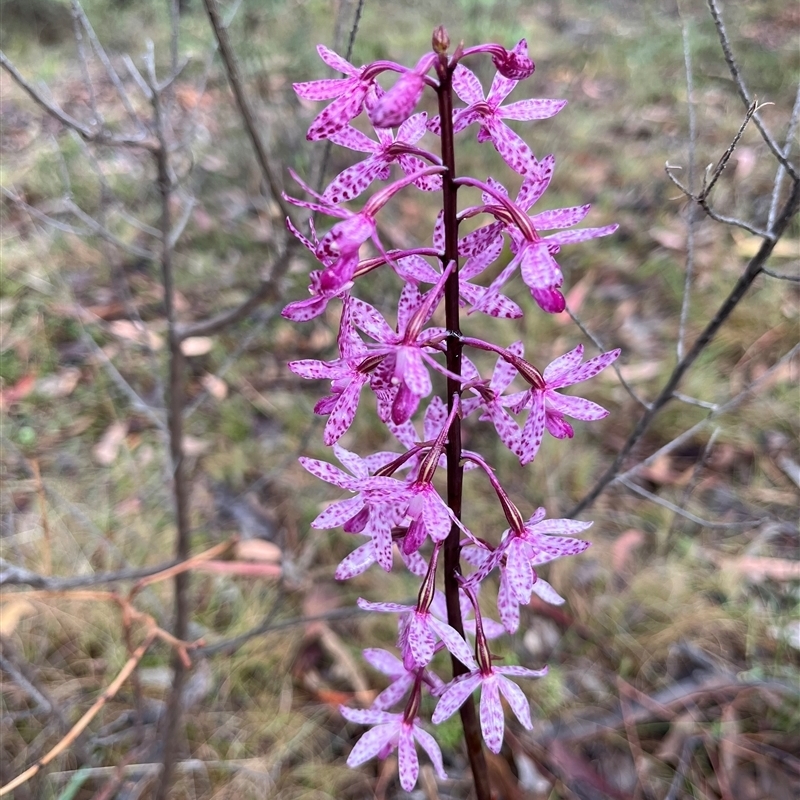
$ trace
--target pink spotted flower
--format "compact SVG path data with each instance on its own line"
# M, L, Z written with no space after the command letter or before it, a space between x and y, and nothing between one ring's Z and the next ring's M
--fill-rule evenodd
M340 706L340 710L345 719L355 723L375 726L362 736L352 750L347 760L348 767L356 767L374 757L385 759L393 750L398 750L398 765L400 784L405 791L410 792L417 783L419 772L419 763L415 745L415 741L423 748L430 758L437 775L443 780L447 778L443 765L441 750L433 737L422 728L418 717L408 720L404 714L371 709L354 709Z
M414 147L426 131L427 114L423 112L410 117L401 124L395 136L386 128L376 128L378 142L351 126L346 126L330 137L331 141L355 151L370 154L367 158L344 170L330 183L323 193L325 199L334 204L353 199L365 191L375 179L388 180L390 176L390 165L395 162L399 163L406 174L417 173L426 166L415 156L422 155L430 161L440 162L440 158ZM416 185L420 188L430 190L441 187L441 178L435 175L419 178Z
M313 121L307 133L307 139L312 141L329 138L360 114L371 95L374 101L384 92L375 80L380 73L388 70L403 73L408 72L407 68L393 62L380 61L358 68L323 45L318 45L317 52L325 63L333 69L344 74L346 78L318 80L293 84L293 88L299 97L310 101L333 100Z
M454 111L453 128L456 133L475 123L479 124L478 142L491 141L506 163L516 172L524 175L534 167L537 162L532 151L522 138L504 123L502 119L519 120L537 120L550 118L556 114L566 105L566 101L547 99L528 99L505 105L500 105L515 87L518 81L504 76L501 72L497 73L486 96L477 75L460 63L453 73L453 88L461 100L467 103L466 107ZM437 116L430 121L429 129L440 134L440 123Z
M514 451L523 465L534 459L540 447L545 429L557 439L572 438L574 434L572 426L566 421L565 416L584 421L594 421L606 417L609 412L601 406L583 398L561 394L558 390L592 378L616 360L620 354L620 350L616 349L599 355L582 364L583 345L579 345L573 350L551 362L542 374L543 384L532 385L528 390L504 397L503 403L516 413L528 408L529 414Z
M530 168L524 179L516 201L512 203L505 188L492 178L484 183L471 178L458 179L458 183L482 188L484 205L465 210L462 215L472 215L479 212L491 213L505 224L503 228L511 240L512 259L473 306L472 311L485 311L485 307L493 301L500 289L519 268L523 280L530 289L532 297L543 310L549 313L561 313L566 305L560 290L564 282L561 269L554 256L558 254L562 245L576 243L613 234L619 227L614 224L602 227L565 230L581 222L591 209L588 205L544 211L529 217L526 212L543 194L552 176L554 160L551 155ZM556 230L553 234L542 236L539 231Z
M377 235L376 215L397 192L420 178L442 172L445 168L432 166L393 182L372 196L358 213L340 207L324 196L317 193L290 170L295 181L310 195L315 198L317 202L296 199L284 194L284 198L294 205L341 219L315 246L315 255L325 268L317 273L310 288L314 301L304 301L305 320L322 313L330 299L340 295L351 288L358 263L359 248L370 238L386 260L390 260ZM283 312L284 316L289 316L289 309L296 308L296 304L291 304ZM308 245L308 239L302 243Z
M433 724L438 724L447 719L459 709L476 688L481 687L480 712L480 721L482 733L487 746L494 753L500 753L504 736L504 716L500 698L501 694L505 697L518 720L528 730L532 729L532 723L529 702L520 688L505 676L526 677L541 677L547 673L547 667L540 670L527 669L520 666L494 666L490 664L484 668L479 667L457 677L447 685L442 694L432 717Z
M536 574L535 567L565 556L581 554L591 543L571 536L590 528L593 523L567 519L546 519L546 510L540 507L525 523L516 508L512 507L514 524L503 533L500 544L493 551L470 543L463 551L463 558L479 568L464 582L471 590L478 586L495 568L500 567L500 583L497 606L501 622L509 633L514 633L519 627L519 607L530 603L531 595L535 593L547 602L558 605L564 602L552 586Z

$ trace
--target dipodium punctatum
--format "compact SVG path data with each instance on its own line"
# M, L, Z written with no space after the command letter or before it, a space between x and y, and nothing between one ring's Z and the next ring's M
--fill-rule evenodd
M502 746L504 727L501 694L522 726L531 728L530 704L512 678L540 677L547 670L497 664L486 641L518 629L521 609L534 594L555 605L565 601L535 570L539 565L584 551L590 543L575 537L592 523L566 519L547 519L543 507L524 518L483 456L462 447L462 426L469 417L493 425L501 441L524 465L536 458L545 432L561 440L574 436L568 418L597 421L609 412L589 400L563 394L560 390L593 377L619 357L617 349L584 361L582 345L559 357L541 371L525 356L521 340L504 346L462 332L462 313L518 320L524 311L503 291L517 270L537 305L547 314L564 311L563 276L556 258L562 246L610 235L617 226L575 228L589 213L589 205L530 212L547 188L554 170L554 156L539 158L506 121L541 120L559 113L566 101L545 99L504 102L517 84L535 72L524 39L510 50L493 43L451 50L446 30L434 30L432 49L411 68L383 60L358 68L320 44L317 51L325 63L346 77L295 84L295 92L308 101L332 101L312 120L307 139L326 139L367 156L335 177L320 194L292 175L310 199L285 198L292 204L339 220L320 239L312 223L307 236L289 223L289 228L321 265L310 274L310 298L289 303L282 315L299 323L320 316L332 301L341 304L337 359L292 361L288 367L302 378L331 380L331 393L316 404L315 413L327 416L323 437L344 469L320 460L300 458L305 470L351 495L327 507L311 524L314 529L342 528L362 541L338 566L334 577L345 581L376 565L389 573L397 557L421 582L416 605L359 599L361 609L398 615L398 657L373 647L364 651L366 660L391 680L369 709L340 708L346 720L371 727L354 746L347 761L352 767L398 750L399 783L408 792L418 779L417 743L427 753L439 777L446 778L440 748L420 720L423 692L438 699L430 721L435 726L462 708L466 742L478 793L483 761L480 739L496 754ZM443 203L427 247L386 250L378 234L377 217L398 192L439 193ZM491 177L480 179L457 173L453 136L476 125L478 141L492 145L520 180L515 199L503 184ZM405 450L357 455L337 443L353 423L364 388L375 394L378 416ZM508 526L495 536L476 536L462 510L464 469L481 470L495 492ZM402 284L394 325L355 293L376 269L392 270ZM499 577L497 604L499 623L482 616L479 603L480 586L493 574ZM489 55L497 71L487 94L465 61ZM445 648L452 655L453 677L447 684L430 669L435 654ZM492 374L484 378L466 353L485 350L498 358ZM426 89L436 92L439 114L432 118L415 110ZM491 281L479 280L501 257L507 242L512 256ZM363 111L374 129L374 138L350 125ZM479 216L486 223L460 236L459 223ZM352 204L378 180L386 183L355 210ZM481 198L477 205L458 204L462 188ZM385 72L399 75L388 91L377 80ZM379 255L362 260L361 247L371 240ZM480 688L479 731L470 697ZM444 398L433 394L433 372L446 387ZM446 472L446 495L441 495L433 478ZM421 146L424 135L440 144L435 153ZM445 327L430 324L443 303ZM523 388L509 391L515 379Z

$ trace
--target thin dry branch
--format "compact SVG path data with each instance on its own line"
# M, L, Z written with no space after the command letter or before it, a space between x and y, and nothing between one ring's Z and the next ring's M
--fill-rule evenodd
M733 54L729 38L722 19L717 0L707 0L708 5L716 28L721 47L735 86L745 106L749 108L754 102L754 98L746 86L737 62ZM800 180L800 174L797 169L787 158L775 140L765 127L759 115L756 111L753 116L753 120L763 139L778 161L795 181Z
M54 104L49 101L21 75L14 65L1 50L0 52L0 64L9 74L17 85L27 93L33 101L43 108L46 112L59 121L66 127L76 131L85 140L109 146L138 147L153 151L158 145L150 135L134 137L113 134L102 127L90 127L82 123Z
M625 479L629 479L636 475L643 469L654 464L656 460L672 452L687 442L704 429L716 419L736 409L763 385L771 379L774 374L788 363L800 353L800 344L796 345L762 375L738 394L723 404L717 405L707 417L688 429L654 452L649 456L626 471L618 475L610 481L609 485L620 482Z
M134 125L141 130L147 128L144 124L134 108L125 88L95 32L92 25L80 3L79 0L71 0L73 9L86 33L95 53L105 69L107 74L119 97L122 104Z
M618 378L620 383L632 399L645 409L649 409L649 404L638 395L630 384L624 377L616 360L611 366ZM605 352L607 348L602 343L588 328L576 314L566 305L565 309L567 313L584 335L586 335L601 352Z
M283 198L280 183L272 168L267 152L260 135L254 112L244 89L236 57L230 44L227 29L220 16L216 0L203 0L219 49L230 85L235 97L245 128L253 146L262 175L283 217L291 217L290 209Z
M292 258L298 249L299 243L294 239L289 239L283 252L277 258L272 265L268 275L263 279L254 293L238 306L208 319L177 326L176 333L178 339L182 340L190 337L211 335L247 318L261 305L266 302L277 300L279 296L279 281L288 268Z
M176 526L175 556L182 561L188 560L191 546L191 527L189 517L189 490L183 448L183 414L185 403L185 360L177 330L174 284L171 201L174 189L163 97L164 87L170 83L159 84L156 74L153 47L149 46L145 61L147 83L151 91L154 127L159 146L154 153L161 207L160 223L161 243L160 261L167 328L169 362L167 422ZM186 661L178 650L173 661L173 682L160 733L163 750L163 770L155 798L165 800L170 790L173 770L177 755L177 736L182 716L182 695L188 669ZM174 574L174 637L183 641L187 636L190 615L188 591L188 572L181 571Z
M134 670L156 637L156 631L151 631L130 657L117 676L95 702L62 739L41 759L18 776L0 788L0 797L8 795L31 779L63 752L70 748L78 737L87 727L107 702L113 698Z
M230 655L253 638L269 633L318 621L328 621L351 618L363 613L361 608L354 607L336 609L322 614L273 622L274 609L268 613L261 623L242 634L213 644L199 646L194 651L197 656L201 657L219 654Z
M666 383L648 411L644 413L613 461L591 489L567 515L571 517L587 509L617 476L629 455L661 409L674 397L674 393L684 376L737 306L755 280L761 273L775 246L800 208L800 179L793 183L792 190L770 232L770 236L764 240L727 297L686 354L676 365Z
M135 588L135 593L146 585L175 576L176 570L185 571L194 568L197 564L220 557L229 551L237 539L231 539L185 560L173 560L148 567L130 568L97 574L62 578L32 572L0 558L0 587L9 586L25 586L35 589L60 592L105 584L133 581L139 582Z
M740 522L733 522L729 523L712 521L701 518L679 506L653 493L634 483L630 479L620 477L618 482L622 484L635 493L698 525L711 529L730 529L739 530L757 527L765 521L767 517Z

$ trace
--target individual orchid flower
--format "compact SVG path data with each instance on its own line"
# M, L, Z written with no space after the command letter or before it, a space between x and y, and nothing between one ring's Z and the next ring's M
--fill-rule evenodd
M551 362L542 374L542 381L526 390L504 398L503 403L516 413L529 408L529 414L514 451L523 465L534 459L540 447L545 429L557 439L572 438L574 434L573 427L564 419L565 415L584 421L592 421L602 419L608 415L608 411L599 405L583 398L561 394L558 390L592 378L616 360L622 352L618 349L601 354L582 364L584 346L579 344L575 349Z
M424 669L420 675L419 668L408 670L400 659L383 649L369 648L362 651L364 658L372 667L388 676L392 682L373 701L372 708L378 710L388 710L394 706L402 700L418 679L427 686L433 696L438 696L444 687L443 681L434 673L428 669Z
M496 292L485 303L481 302L488 289L474 284L471 281L497 260L502 253L503 247L502 227L500 223L493 223L471 233L459 240L459 255L466 259L459 271L459 300L461 307L468 305L475 307L479 305L482 312L497 318L517 319L523 316L521 308L512 300ZM441 272L437 270L420 256L412 255L398 259L398 273L404 280L415 283L435 283L441 278ZM434 249L443 256L444 252L444 239L441 213L434 228L433 241Z
M422 728L418 717L408 720L404 713L390 713L385 711L356 709L340 706L341 713L348 721L360 724L375 726L361 737L352 750L347 760L348 767L356 767L374 757L384 759L397 748L398 754L398 767L400 783L405 791L410 792L417 783L419 772L419 763L414 742L418 742L428 755L438 776L443 780L447 778L443 765L441 750L433 737Z
M345 298L338 340L340 358L330 362L313 359L308 359L289 362L288 367L295 374L307 379L331 379L332 394L318 401L313 412L319 415L329 415L323 434L323 441L328 446L333 445L350 427L357 411L361 390L368 381L370 371L375 365L375 359L370 357L368 349L352 325L349 298Z
M467 588L465 592L474 607L476 618L476 654L477 662L470 672L456 677L444 688L432 718L434 725L445 720L458 710L477 687L481 686L480 717L481 727L484 740L492 752L500 753L504 735L504 716L499 694L505 697L520 723L529 731L532 727L529 703L518 686L508 679L506 675L521 677L542 677L548 669L532 670L517 666L498 667L494 665L475 592Z
M334 448L334 452L340 462L350 470L348 474L329 463L305 457L300 458L301 465L309 472L324 481L354 493L353 497L333 503L323 510L311 523L311 527L318 529L325 529L343 526L346 531L356 533L363 531L371 516L372 511L396 500L401 493L402 483L390 477L372 474L369 462L337 444ZM377 521L386 515L377 512L374 516ZM391 529L388 534L390 548Z
M389 602L371 602L359 597L357 604L363 610L384 613L402 614L397 645L403 656L403 662L408 669L425 667L430 663L436 651L437 642L441 641L446 649L466 665L475 667L475 662L470 647L463 638L450 625L431 613L430 608L422 609L417 605L406 605Z
M390 260L377 235L376 215L393 195L419 178L442 172L445 168L434 166L409 175L388 185L371 197L359 212L352 212L342 208L315 191L290 170L295 181L318 202L300 200L284 194L284 198L294 205L342 219L316 244L315 255L326 268L317 274L317 283L312 282L311 291L316 296L323 299L319 302L309 304L307 308L312 317L322 313L329 299L340 295L351 287L357 266L359 249L370 238L386 260Z
M503 444L512 452L516 452L520 433L518 424L507 409L507 403L503 393L518 374L517 369L505 358L501 356L497 361L490 381L482 381L476 370L469 360L465 358L465 368L461 369L465 380L465 388L469 389L473 396L463 400L462 405L465 417L479 408L483 411L478 420L492 422ZM506 352L522 356L523 350L522 342L518 341L510 345Z
M444 367L438 364L429 352L436 342L445 339L446 330L434 328L422 329L432 315L443 293L446 280L453 266L439 277L436 285L423 297L415 285L407 284L403 289L398 307L398 331L394 331L374 307L363 301L354 298L352 306L353 320L356 327L368 334L376 343L369 346L372 354L385 356L372 374L371 385L379 396L379 409L384 417L387 401L391 397L391 419L396 424L402 424L414 414L422 398L430 394L432 386L426 364L443 373L448 374Z
M589 205L542 212L529 218L525 212L538 198L547 186L552 169L552 160L546 159L534 166L521 187L517 203L511 203L506 190L495 181L482 182L467 177L456 180L457 184L474 186L484 189L484 201L491 200L482 209L505 221L505 230L511 238L513 258L492 283L472 310L479 311L493 301L500 289L518 268L536 303L547 313L561 313L566 305L560 289L563 284L563 275L554 257L562 245L575 243L609 235L617 230L618 225L562 231L542 237L538 230L551 230L571 227L581 221L591 209Z
M329 138L360 114L369 96L374 95L376 100L383 92L376 80L378 75L387 70L403 73L407 71L406 67L387 61L380 61L358 68L323 45L319 45L316 50L324 62L333 69L344 74L346 78L318 80L293 84L294 91L303 99L312 101L333 100L313 121L308 130L306 138L311 141Z
M550 118L559 112L566 104L564 100L541 99L523 100L503 106L502 103L515 87L518 81L497 73L486 97L477 75L460 63L453 73L453 88L461 100L468 104L465 108L454 110L453 129L456 133L475 123L479 123L478 142L491 141L501 156L514 171L524 175L537 164L533 152L523 139L504 123L502 119L521 120L538 120ZM438 134L440 130L440 120L435 116L428 124L429 129Z
M502 534L501 543L492 551L470 543L463 551L464 559L479 568L465 580L465 585L472 591L496 568L500 567L500 584L497 603L498 612L505 629L510 633L516 632L519 624L519 606L529 604L532 592L551 604L560 604L564 601L547 582L538 577L534 568L564 556L576 555L585 551L591 543L571 536L590 528L593 523L566 519L545 519L546 513L545 508L539 508L525 523L515 506L511 505L511 527Z
M336 204L353 199L365 191L375 179L388 180L390 176L390 164L399 162L406 174L419 173L426 165L415 156L425 157L431 163L441 163L439 158L415 146L425 133L427 114L423 112L407 118L400 126L395 136L387 128L376 128L378 142L351 126L346 126L330 137L332 142L356 151L372 154L365 159L341 172L324 190L323 195L329 202ZM441 185L441 178L437 175L429 175L418 179L417 187L429 190Z
M500 753L504 736L504 716L500 698L501 694L505 697L521 725L528 730L533 729L529 702L519 687L505 676L534 678L544 676L548 669L533 670L518 666L495 666L490 664L486 669L478 668L457 677L446 686L433 713L432 722L437 725L447 719L459 709L476 688L481 687L480 718L482 734L488 748L495 753Z

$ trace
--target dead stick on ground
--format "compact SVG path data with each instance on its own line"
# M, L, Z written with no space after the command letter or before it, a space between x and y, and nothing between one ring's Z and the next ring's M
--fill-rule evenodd
M35 776L41 770L72 745L77 738L86 728L107 702L114 697L136 667L158 634L153 630L147 636L140 646L133 653L115 679L88 710L62 739L40 760L4 786L0 787L0 797L6 796Z

